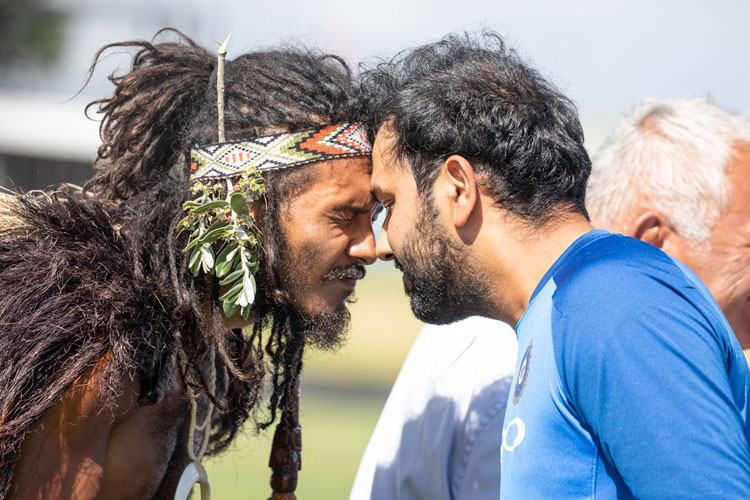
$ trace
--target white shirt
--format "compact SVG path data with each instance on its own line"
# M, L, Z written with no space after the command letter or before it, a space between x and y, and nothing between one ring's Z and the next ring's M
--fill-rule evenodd
M506 324L484 318L473 317L445 326L427 325L416 339L387 400L359 467L349 500L381 499L385 500L498 499L499 495L501 434L506 402L514 369L517 347L515 332Z

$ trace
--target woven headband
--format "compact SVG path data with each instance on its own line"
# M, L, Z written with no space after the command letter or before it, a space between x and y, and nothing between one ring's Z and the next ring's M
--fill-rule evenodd
M273 135L237 141L201 146L191 149L190 157L191 171L191 180L215 180L235 177L249 170L268 171L288 168L325 160L358 156L370 156L372 149L363 125L356 122L332 125L321 128Z

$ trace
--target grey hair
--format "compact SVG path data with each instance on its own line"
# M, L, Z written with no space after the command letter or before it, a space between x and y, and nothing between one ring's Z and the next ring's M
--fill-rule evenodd
M594 157L586 195L586 206L593 219L604 228L621 232L625 230L632 211L637 208L657 209L677 233L698 243L707 243L712 229L726 208L731 187L725 174L727 166L735 154L734 143L750 141L750 120L722 109L704 98L684 100L645 100L635 106L622 120Z

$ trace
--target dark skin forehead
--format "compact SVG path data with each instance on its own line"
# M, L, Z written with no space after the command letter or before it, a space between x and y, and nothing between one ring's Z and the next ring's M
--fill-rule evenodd
M369 156L360 156L356 157L336 159L317 163L311 166L314 174L310 183L306 188L304 192L289 202L294 205L304 205L306 209L316 209L328 212L337 212L343 214L355 215L373 212L377 203L369 190L369 182L372 171L372 163Z

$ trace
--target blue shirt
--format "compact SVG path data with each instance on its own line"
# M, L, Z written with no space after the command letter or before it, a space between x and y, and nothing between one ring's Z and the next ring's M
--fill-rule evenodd
M572 244L542 278L516 328L520 351L508 401L503 431L501 499L691 499L750 499L750 429L747 408L750 391L750 375L743 353L724 316L707 289L687 267L652 246L631 238L592 230Z

